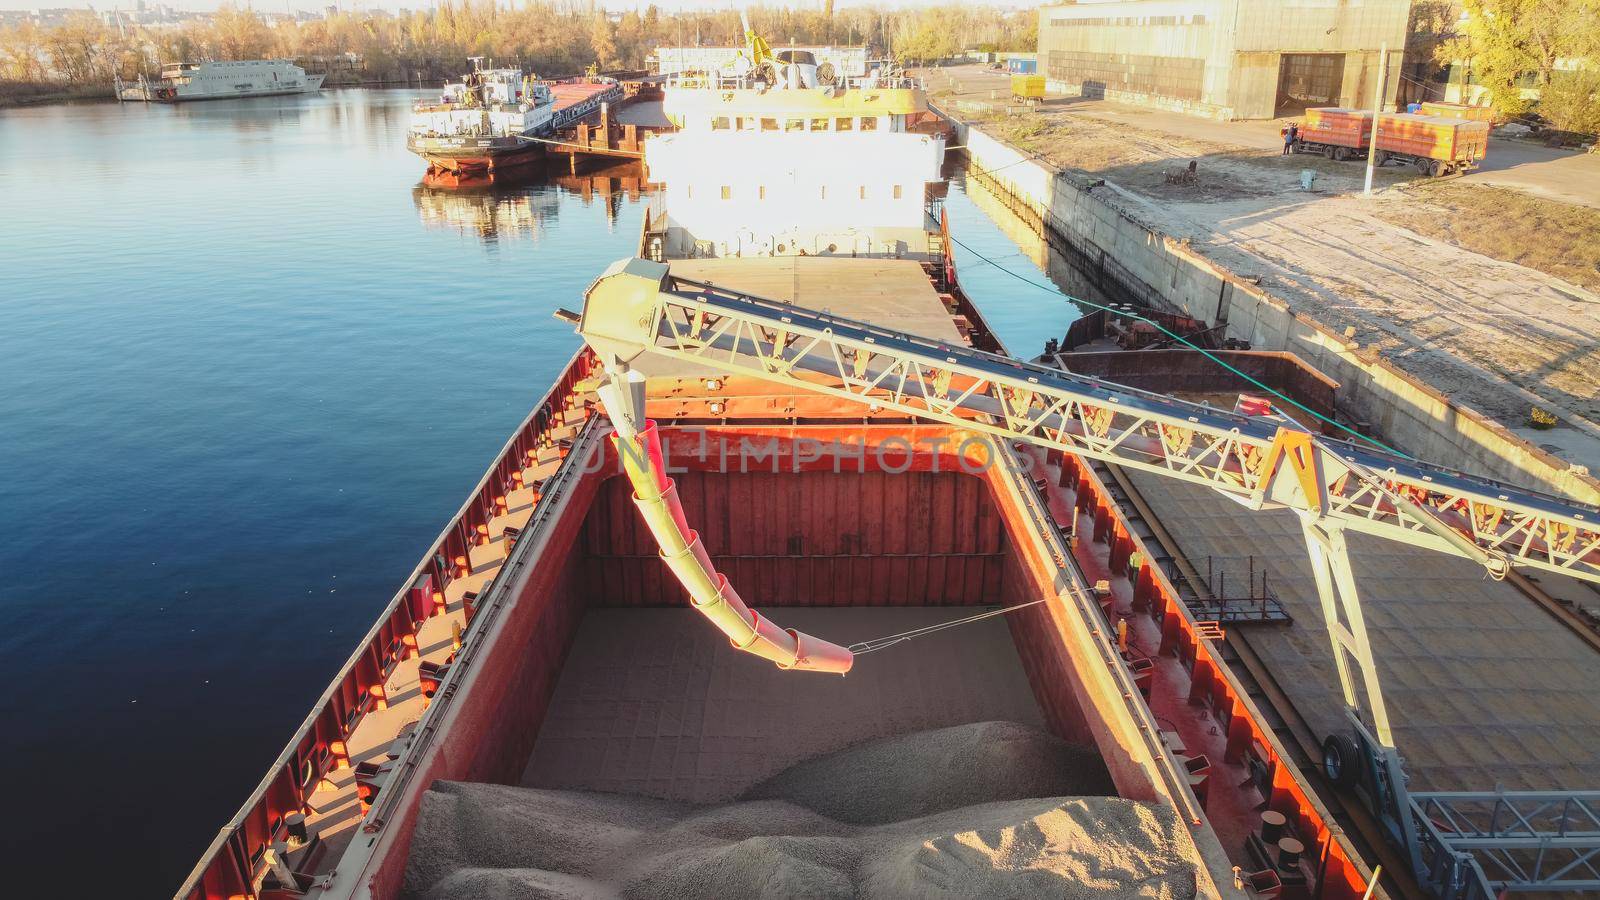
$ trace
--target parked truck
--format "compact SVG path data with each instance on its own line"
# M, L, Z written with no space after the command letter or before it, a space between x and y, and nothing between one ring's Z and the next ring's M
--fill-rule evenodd
M1321 153L1330 159L1343 160L1364 156L1370 144L1373 116L1371 111L1335 107L1307 108L1303 122L1299 124L1294 151Z
M1492 126L1495 121L1495 112L1491 106L1473 106L1462 104L1433 101L1419 103L1418 114L1426 116L1440 116L1487 122Z
M1431 176L1447 175L1472 169L1486 156L1490 123L1461 118L1400 113L1384 113L1377 117L1376 164L1381 166L1391 162L1414 165L1423 174ZM1339 108L1311 108L1299 128L1294 148L1295 152L1318 152L1331 159L1366 159L1372 144L1373 114L1368 111Z

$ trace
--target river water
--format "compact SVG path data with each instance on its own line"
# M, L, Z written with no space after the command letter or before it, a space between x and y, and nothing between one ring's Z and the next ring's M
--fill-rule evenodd
M403 149L411 91L340 90L313 96L164 106L93 104L0 112L0 617L0 660L9 688L0 692L0 757L8 771L0 847L31 896L164 896L177 886L217 830L247 796L412 565L579 342L570 329L551 320L610 261L633 252L644 206L622 180L570 180L489 194L446 194L419 187L422 163ZM1037 249L1024 250L975 204L958 176L948 198L962 282L1015 353L1032 356L1078 314L1058 293L1028 286L980 257L1042 282Z

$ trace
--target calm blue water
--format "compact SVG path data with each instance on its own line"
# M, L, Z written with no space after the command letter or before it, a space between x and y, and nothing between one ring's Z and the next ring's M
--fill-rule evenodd
M411 566L578 343L552 319L610 261L633 251L643 210L636 201L590 199L550 184L493 196L440 195L417 187L422 165L402 148L410 91L333 91L318 97L219 102L179 107L88 105L0 112L0 584L0 656L9 689L0 692L0 757L8 771L0 854L26 882L60 877L64 882L28 895L75 896L112 886L118 896L164 896L176 887L212 836L249 793ZM964 263L963 281L1014 350L1030 352L1074 317L1070 307L984 266ZM1035 268L955 189L948 202L962 240L1038 278Z

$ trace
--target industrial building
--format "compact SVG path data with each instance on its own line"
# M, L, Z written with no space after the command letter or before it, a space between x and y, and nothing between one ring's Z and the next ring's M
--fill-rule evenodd
M1052 91L1138 103L1222 119L1258 119L1297 114L1310 106L1368 106L1373 102L1381 47L1389 47L1389 73L1399 73L1410 5L1409 0L1084 0L1040 9L1038 60ZM1400 78L1390 77L1384 102L1392 104Z

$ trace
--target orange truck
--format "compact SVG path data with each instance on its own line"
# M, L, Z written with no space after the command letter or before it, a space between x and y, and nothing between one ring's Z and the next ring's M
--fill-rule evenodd
M1495 120L1495 113L1491 106L1471 106L1462 104L1434 101L1419 103L1418 114L1426 116L1440 116L1487 122L1493 125Z
M1373 118L1372 111L1333 107L1307 109L1303 121L1299 126L1295 152L1319 152L1331 159L1343 160L1365 155L1370 142Z
M1431 176L1447 175L1475 168L1487 153L1489 122L1463 118L1400 113L1384 113L1377 118L1376 165L1394 162L1413 165L1423 174ZM1318 152L1332 159L1366 159L1371 143L1374 118L1372 112L1343 108L1313 108L1307 110L1304 122L1299 127L1294 148L1296 152Z

